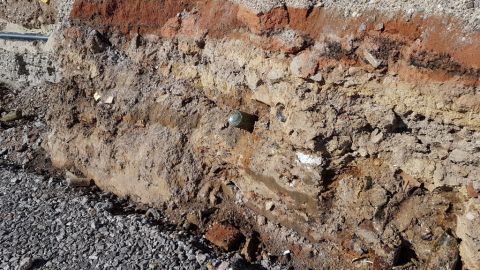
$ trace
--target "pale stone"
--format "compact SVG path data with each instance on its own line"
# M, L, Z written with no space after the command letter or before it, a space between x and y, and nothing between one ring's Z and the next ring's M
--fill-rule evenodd
M292 61L290 67L292 74L297 77L303 78L307 78L313 75L316 71L318 66L318 62L315 56L312 52L308 51L300 54L295 57Z
M378 59L374 56L367 50L364 50L364 57L367 62L375 68L378 68L382 63L382 61Z
M322 157L320 157L303 153L299 152L295 155L297 155L297 158L300 163L305 165L314 166L322 165L323 161Z

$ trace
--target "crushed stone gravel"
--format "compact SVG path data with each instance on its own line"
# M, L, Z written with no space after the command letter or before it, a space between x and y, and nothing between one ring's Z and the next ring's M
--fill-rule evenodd
M146 215L149 211L142 210L110 194L99 191L96 187L84 188L71 188L62 180L32 174L13 166L0 163L0 269L6 270L15 269L157 269L266 269L259 265L248 265L237 252L223 253L215 251L201 236L195 236L179 230L162 218ZM261 262L267 269L282 269L272 265L268 262Z

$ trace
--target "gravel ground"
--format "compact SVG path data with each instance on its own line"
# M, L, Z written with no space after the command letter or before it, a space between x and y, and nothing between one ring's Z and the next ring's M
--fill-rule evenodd
M237 253L219 253L210 247L201 236L194 236L177 230L166 222L156 210L141 210L112 195L100 192L96 187L77 189L69 187L62 181L31 174L14 167L0 164L0 269L176 269L264 269L260 266L247 266ZM263 263L267 268L271 268L267 261Z
M357 17L362 15L362 13L373 10L377 10L393 16L400 14L404 14L408 18L417 15L424 15L428 16L443 15L453 16L464 22L466 31L480 31L480 0L425 0L421 1L415 0L405 0L401 1L395 0L365 0L361 1L343 0L230 0L233 2L242 4L257 12L266 12L274 7L286 5L291 7L306 8L314 6L319 6L343 10L346 17Z

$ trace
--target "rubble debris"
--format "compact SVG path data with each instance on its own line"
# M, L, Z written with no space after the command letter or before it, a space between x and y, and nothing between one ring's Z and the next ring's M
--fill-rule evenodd
M364 51L363 55L365 59L372 67L377 68L381 66L382 64L382 60L377 59L374 55L367 50L364 50Z
M437 269L441 268L450 269L455 269L458 264L459 256L458 244L457 239L453 236L446 232L444 232L435 243L435 247L436 249L434 257L430 258L427 264L427 269Z
M323 164L323 160L322 157L306 154L301 152L297 152L296 155L299 163L310 166L318 166Z
M96 30L92 30L89 34L86 43L87 48L93 53L97 54L98 53L104 52L109 46L108 42L103 35Z
M265 209L268 211L272 211L275 207L275 206L274 202L270 201L267 201L265 204Z
M420 183L411 176L406 173L402 171L399 172L401 173L399 173L402 178L404 182L403 187L404 187L404 191L406 191L413 188L417 188L421 186L421 183Z
M103 97L102 96L100 93L96 92L95 92L93 96L93 97L96 102L101 101L99 100Z
M474 188L476 187L474 187L472 182L469 182L466 187L467 195L471 197L472 198L478 198L480 196L479 192Z
M235 250L240 246L241 242L243 242L244 238L243 234L236 228L230 225L224 225L219 223L215 223L207 232L205 235L205 238L212 243L222 249L226 251L230 251Z
M322 73L318 72L316 74L310 77L310 79L316 82L323 82L324 80Z
M480 8L480 0L472 0L473 2L473 7L476 8Z
M250 237L249 239L248 237L241 251L241 253L249 263L256 260L256 255L257 255L260 242L259 241L256 237Z
M80 177L76 175L69 171L66 171L65 174L67 184L72 187L87 187L91 185L91 179L83 177Z
M376 23L374 30L379 31L383 31L384 29L384 23L378 23L377 25Z
M106 104L112 104L114 100L114 97L112 96L108 96L103 102Z
M367 28L367 25L364 23L362 23L358 28L358 32L365 32Z
M291 63L290 65L290 69L293 75L297 77L304 78L306 79L314 75L317 70L318 66L318 60L314 52L310 51L304 51L299 54L293 58Z
M153 218L155 220L159 220L161 219L161 215L158 210L153 208L150 208L146 211L145 216L148 217Z
M15 110L6 114L2 117L0 118L0 122L10 122L18 120L22 118L22 114L21 110Z
M480 250L480 230L478 230L478 225L480 221L480 208L478 203L474 199L470 199L467 204L463 215L459 215L457 219L457 224L456 233L458 237L462 240L460 244L460 253L464 266L468 269L476 270L480 269L480 257L477 255Z
M285 123L287 120L287 116L286 118L284 111L285 113L285 106L283 104L279 103L276 107L276 116L279 121L283 123Z
M267 219L263 216L259 216L261 215L257 216L257 224L258 226L262 226L266 224L267 224Z
M25 258L24 258L20 261L19 268L21 270L27 270L32 269L34 261L31 257L27 257Z

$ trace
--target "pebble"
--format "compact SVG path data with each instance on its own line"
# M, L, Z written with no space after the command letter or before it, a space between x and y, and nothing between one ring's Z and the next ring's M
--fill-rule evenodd
M3 197L0 201L0 216L9 217L0 220L0 269L30 269L40 264L42 269L71 269L74 265L77 269L205 269L209 260L218 261L218 269L228 269L232 259L230 255L215 249L203 237L174 232L166 226L150 224L151 214L161 220L155 223L167 222L157 210L150 212L149 216L139 213L110 213L113 208L118 209L122 202L113 196L104 196L93 188L71 188L63 181L46 178L40 182L38 176L0 164L0 193Z
M26 270L32 268L33 264L33 259L31 257L27 257L25 258L20 261L19 268L21 270Z

